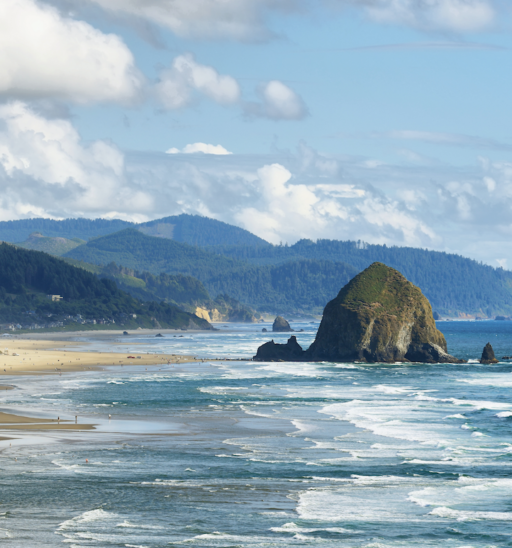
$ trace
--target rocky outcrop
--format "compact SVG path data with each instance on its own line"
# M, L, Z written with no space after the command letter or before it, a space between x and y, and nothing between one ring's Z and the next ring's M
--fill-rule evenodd
M287 320L286 320L281 316L277 316L275 320L274 321L272 329L273 332L291 332L295 331L290 327L290 325Z
M397 271L381 263L374 263L343 287L337 297L326 305L316 338L310 348L300 354L293 341L285 345L267 344L264 354L266 360L272 361L271 350L275 351L274 359L283 359L289 345L293 347L294 361L313 361L384 362L461 363L458 359L448 354L446 341L442 333L437 330L430 304L421 291ZM262 355L259 351L254 359L259 360Z
M276 344L273 340L264 344L258 348L256 356L252 359L256 361L303 361L304 353L303 349L298 343L296 337L292 335L286 344Z
M495 364L500 362L496 359L494 351L492 345L489 343L487 343L483 350L482 355L480 361L481 364Z

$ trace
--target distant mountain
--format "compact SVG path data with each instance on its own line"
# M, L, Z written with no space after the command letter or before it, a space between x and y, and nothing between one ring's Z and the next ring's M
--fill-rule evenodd
M193 276L201 281L212 296L225 295L263 311L302 312L319 312L327 301L335 297L340 288L359 272L348 264L323 261L299 260L280 265L256 266L243 261L225 257L191 245L166 239L147 236L134 229L127 229L120 232L93 240L68 252L65 257L99 265L107 265L112 262L139 271L146 271L158 276L162 272L175 275L180 274Z
M45 252L55 256L60 256L73 249L78 246L87 243L83 240L78 238L68 239L60 237L46 237L39 233L37 232L31 234L27 240L16 245L22 248Z
M21 220L0 222L0 241L4 241L13 243L17 243L26 241L32 233L37 232L47 237L62 237L68 239L78 238L84 240L118 231L133 225L132 223L117 219L112 220L102 219L96 219L94 220L81 218L77 219L55 220L39 218Z
M200 280L211 295L225 293L244 303L262 310L277 311L271 306L285 306L281 311L315 309L317 298L333 299L334 284L341 288L344 276L357 274L374 262L381 262L400 271L414 284L421 288L435 310L443 316L471 315L487 316L512 314L512 272L482 264L458 255L406 247L388 247L384 245L370 245L363 242L328 240L302 240L291 246L275 246L242 229L208 218L184 214L137 225L123 221L91 220L82 219L61 221L39 220L0 222L0 239L23 242L36 229L47 237L80 238L98 238L63 254L86 262L107 265L112 262L142 272L190 275ZM36 248L60 255L63 246L41 240ZM307 281L309 289L303 299L298 299ZM23 238L9 240L8 235L21 234L25 230ZM294 283L280 284L288 276ZM336 282L333 277L339 274L341 278ZM317 273L321 265L325 272Z
M176 240L175 241L201 247L232 245L243 245L261 247L266 247L272 245L244 229L205 217L194 215L182 214L178 216L172 216L141 224L136 227L146 235Z
M207 322L171 304L159 302L143 302L120 290L112 280L99 278L87 271L70 265L45 253L23 249L4 243L0 245L0 324L10 324L15 323L25 327L36 325L40 327L71 327L76 328L78 324L90 327L102 324L106 327L168 327L177 328L193 326L205 329L212 328Z
M351 265L358 271L362 271L374 262L381 262L400 271L410 281L419 287L431 303L434 310L443 315L454 316L461 314L481 315L490 317L501 313L508 314L512 313L512 272L492 267L458 255L415 248L367 244L363 242L328 240L301 240L292 246L269 246L265 248L259 248L252 246L228 246L216 248L216 252L230 258L246 261L255 265L279 264L294 260L306 259L313 260L341 261Z
M212 219L195 215L182 214L177 216L172 216L140 224L132 223L117 219L113 220L101 219L77 219L55 220L41 218L0 222L0 241L15 243L25 242L35 232L45 237L54 238L58 237L70 240L77 238L86 241L90 239L114 233L126 228L133 227L147 235L174 240L179 242L201 247L242 245L257 246L270 246L268 242L241 228Z

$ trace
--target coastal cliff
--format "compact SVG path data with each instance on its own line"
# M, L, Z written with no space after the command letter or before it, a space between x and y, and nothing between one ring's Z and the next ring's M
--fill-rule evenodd
M443 334L436 327L430 303L418 288L397 271L381 263L375 263L355 277L339 292L338 296L326 305L321 323L315 340L309 349L299 354L294 343L292 352L286 352L287 345L273 345L286 347L275 353L275 360L288 359L292 361L355 361L372 363L379 362L392 363L397 362L460 363L458 359L448 354L446 341ZM271 347L267 344L259 348L254 360L269 361ZM286 359L283 354L290 354Z

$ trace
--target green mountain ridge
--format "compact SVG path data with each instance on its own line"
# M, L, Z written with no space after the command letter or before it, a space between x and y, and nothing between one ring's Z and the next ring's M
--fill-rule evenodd
M274 265L300 259L334 261L341 261L353 266L359 273L375 262L380 262L401 272L410 281L421 289L436 311L446 316L475 315L490 317L499 314L509 315L512 311L512 272L499 268L495 268L455 254L416 248L368 244L358 241L319 240L315 242L308 240L302 240L291 246L272 246L265 248L258 248L247 246L224 246L215 248L215 252L227 257L246 261L255 265Z
M340 287L358 273L353 267L340 263L304 260L290 262L283 265L257 266L171 240L147 236L134 229L127 229L118 233L98 238L67 253L65 257L99 265L105 265L111 262L134 269L147 271L155 275L162 273L192 275L201 281L212 296L226 295L261 311L272 311L309 313L321 311L325 303L336 295Z
M187 312L174 305L161 302L143 302L120 290L114 281L107 279L101 279L89 272L71 265L46 253L19 248L3 242L0 246L0 324L19 324L23 327L74 327L86 325L102 325L106 327L158 327L179 328L194 327L204 329L211 329L209 323Z
M367 244L363 242L330 240L302 240L291 246L272 245L242 229L208 218L183 214L136 225L124 221L90 220L81 219L61 221L41 219L0 223L0 239L7 240L6 232L46 225L66 239L79 236L76 231L83 228L93 239L63 255L103 266L112 262L141 272L145 271L157 276L162 272L172 275L182 274L199 278L211 296L226 294L245 304L263 311L281 312L316 311L332 298L348 276L353 276L375 262L381 262L400 271L424 292L435 310L444 317L512 315L512 272L482 264L459 255L416 248ZM47 247L46 251L59 255L60 250ZM141 281L128 280L134 288ZM126 237L125 229L133 231L131 237ZM42 230L46 237L52 235Z

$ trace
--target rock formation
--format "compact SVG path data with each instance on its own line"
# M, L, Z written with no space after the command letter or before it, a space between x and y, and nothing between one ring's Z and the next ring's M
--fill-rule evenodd
M343 287L336 298L326 305L321 323L315 340L309 349L300 353L294 336L285 346L268 343L259 348L254 360L277 361L285 359L289 361L309 361L388 362L460 363L461 361L447 353L447 345L443 334L437 330L430 304L421 291L397 271L381 263L374 263Z
M491 344L487 343L483 350L482 355L480 361L481 364L495 364L500 362L496 359L494 351Z
M256 356L252 359L256 361L303 361L304 356L304 352L302 348L298 343L296 337L292 335L286 344L276 344L273 340L264 344L258 348Z
M275 332L291 332L295 331L290 327L290 325L287 320L280 316L277 316L273 324L272 331Z

